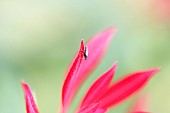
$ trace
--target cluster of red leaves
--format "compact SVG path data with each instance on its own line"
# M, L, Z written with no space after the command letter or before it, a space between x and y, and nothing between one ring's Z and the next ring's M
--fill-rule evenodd
M139 71L128 75L114 83L111 83L112 80L114 76L117 65L117 62L115 62L112 67L98 78L91 86L85 95L80 104L80 105L76 111L76 113L103 113L107 112L110 108L114 106L128 98L133 94L140 90L142 87L146 85L146 84L154 74L158 72L158 68L151 69L149 70ZM100 61L106 50L112 37L115 33L117 29L111 28L110 28L106 30L93 37L92 39L88 41L87 45L89 54L88 59L89 60L85 60L84 56L85 50L84 42L82 40L80 47L80 48L69 69L63 85L62 92L62 109L61 113L66 113L70 104L79 88L82 84L83 82L90 74L95 68ZM24 91L26 103L26 109L27 113L39 113L37 107L30 89L27 83L23 82L22 83L22 84ZM139 111L136 108L130 112L134 113L147 113L149 112ZM141 102L138 106L142 106Z

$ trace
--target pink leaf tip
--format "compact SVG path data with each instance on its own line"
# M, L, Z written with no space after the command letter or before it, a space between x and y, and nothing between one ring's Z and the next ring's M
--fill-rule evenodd
M153 75L159 71L159 68L155 68L153 69L147 70L134 73L130 74L117 82L111 85L111 87L106 91L101 100L101 107L107 108L113 106L126 99L133 94L138 91L143 87L145 86L145 85Z
M104 93L107 89L114 75L118 62L115 62L111 68L100 77L97 79L89 89L82 102L81 107L87 105L88 105L92 103L99 102L99 100L100 100Z
M26 82L22 81L21 84L23 88L25 97L26 105L26 109L27 113L39 113L39 112L36 105L32 92L29 86Z
M62 111L63 113L67 111L66 110L70 102L71 97L76 84L75 84L77 80L77 73L79 69L84 56L84 42L82 39L79 51L70 68L67 75L63 85L62 94L62 102L63 106Z
M116 33L117 29L113 27L111 27L99 33L91 38L87 43L88 51L88 55L89 53L88 59L87 61L83 60L82 63L81 67L78 72L78 77L76 83L77 84L75 89L74 91L74 95L73 95L74 97L77 91L81 86L83 82L97 66L97 65L101 60L103 57L103 56L107 49L111 41L113 35L114 36Z

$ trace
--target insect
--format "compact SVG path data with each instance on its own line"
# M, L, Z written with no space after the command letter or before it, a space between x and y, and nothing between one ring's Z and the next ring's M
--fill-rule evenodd
M85 60L89 59L88 58L88 48L89 47L85 46L84 53Z

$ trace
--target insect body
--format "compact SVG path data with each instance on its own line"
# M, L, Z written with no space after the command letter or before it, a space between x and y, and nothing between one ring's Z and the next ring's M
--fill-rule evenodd
M88 58L88 48L89 47L85 46L84 55L86 61Z

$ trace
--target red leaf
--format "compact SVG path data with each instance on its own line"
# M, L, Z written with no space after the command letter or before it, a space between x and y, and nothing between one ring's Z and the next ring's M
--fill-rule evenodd
M113 77L117 66L117 61L109 70L96 80L92 86L90 88L84 98L82 102L81 107L87 105L98 102L98 100L99 102L101 98L108 87Z
M148 70L134 73L127 76L123 79L114 84L106 91L101 100L101 106L99 107L107 108L111 107L127 98L136 92L144 86L154 74L158 72L159 69L157 68L149 70Z
M99 103L93 103L95 104L88 105L84 107L82 107L78 113L94 113L97 109L99 107Z
M90 39L92 40L89 40L87 44L89 55L87 60L86 61L82 61L82 65L79 71L78 72L78 81L77 79L76 83L77 84L75 89L74 91L74 95L83 82L94 69L97 65L101 59L105 52L108 46L111 41L112 36L115 35L115 34L117 30L114 28L109 28L95 36Z
M38 109L37 108L36 103L35 103L33 95L30 88L28 84L23 81L22 81L21 85L22 85L24 92L26 104L26 109L27 113L39 113Z
M80 49L77 56L74 61L67 75L63 85L62 94L62 99L63 109L63 113L66 112L67 107L70 101L70 98L73 92L73 88L74 89L77 78L77 72L80 66L83 59L84 53L84 43L82 40L81 44Z

